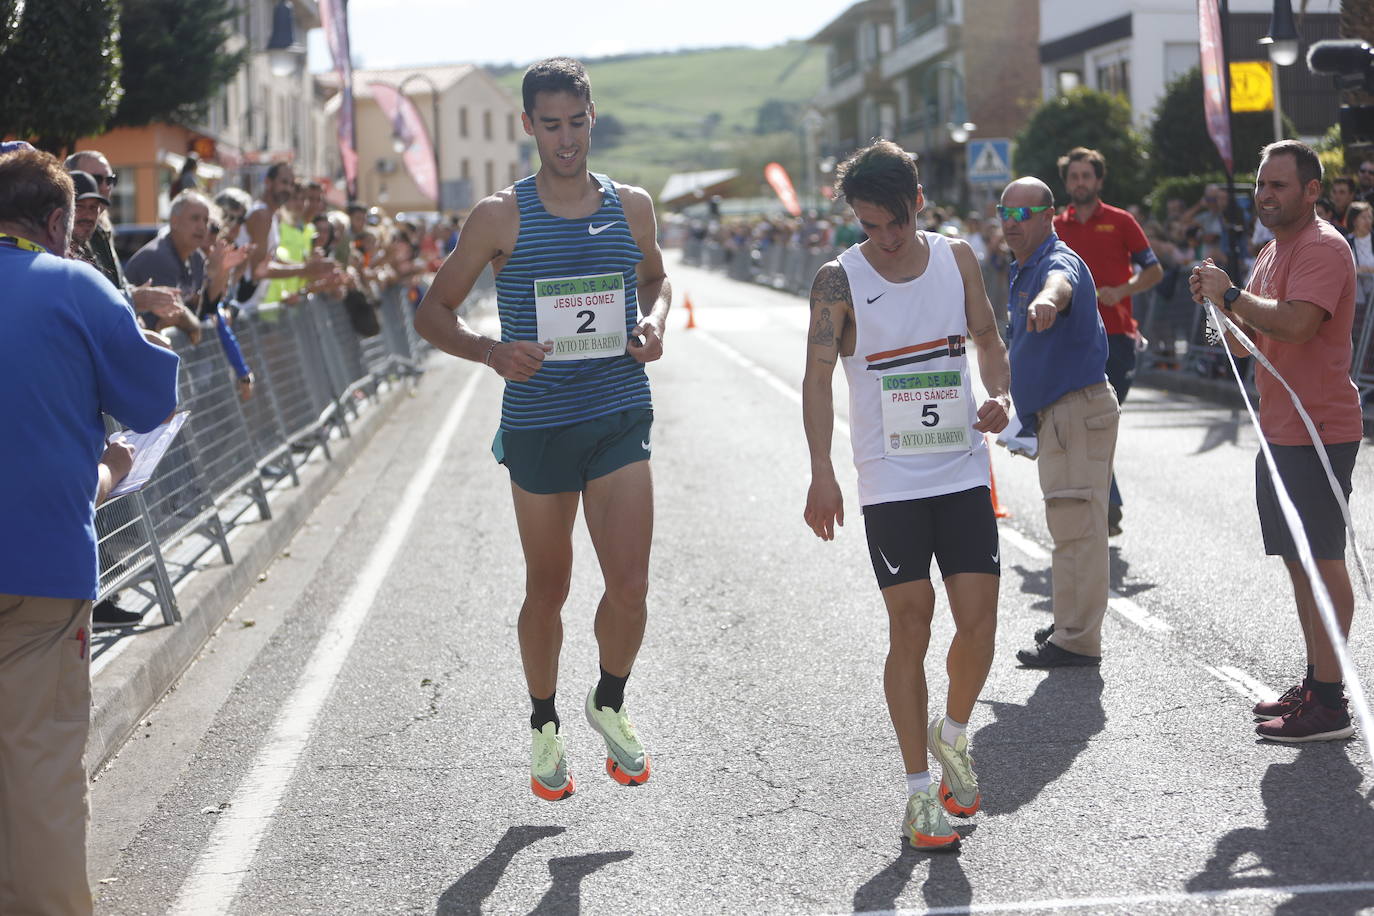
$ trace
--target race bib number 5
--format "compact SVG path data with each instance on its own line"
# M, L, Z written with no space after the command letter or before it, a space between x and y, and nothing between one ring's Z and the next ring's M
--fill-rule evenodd
M920 454L970 449L969 420L961 370L886 374L881 377L882 412L886 455Z
M553 349L545 360L554 361L604 358L622 355L626 348L624 279L618 272L601 275L535 280L535 297L538 340L553 343Z

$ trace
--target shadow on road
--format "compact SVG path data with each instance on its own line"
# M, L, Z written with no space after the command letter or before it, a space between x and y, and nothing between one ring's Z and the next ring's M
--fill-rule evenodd
M1021 582L1019 592L1023 594L1033 595L1042 599L1029 605L1032 610L1052 611L1052 589L1051 570L1048 564L1039 569L1031 569L1019 564L1011 568L1020 576Z
M448 888L440 898L435 916L474 916L481 913L482 904L497 886L513 858L522 850L542 839L553 837L565 832L566 828L561 826L517 826L508 829L491 853ZM551 872L553 863L556 859L550 862Z
M1291 761L1270 764L1259 788L1267 819L1264 828L1241 827L1220 837L1204 870L1187 881L1189 891L1205 891L1374 881L1374 812L1360 791L1362 775L1349 758L1345 743L1335 742L1319 746L1302 744ZM1271 912L1288 915L1318 913L1329 916L1367 912L1374 892L1368 889L1353 893L1296 895ZM1288 747L1275 747L1275 754L1291 754Z
M867 881L856 892L853 901L853 911L857 913L894 911L899 909L897 902L910 881L917 864L929 861L928 873L921 889L927 908L968 906L972 899L972 889L960 863L957 851L940 851L932 852L914 849L903 838L901 854ZM955 828L962 838L967 838L976 829L976 825L957 824Z
M1050 669L1024 705L985 700L978 701L990 708L997 720L976 730L974 754L985 813L993 815L1011 813L1034 800L1040 792L1067 771L1092 738L1105 728L1106 718L1101 699L1104 681L1096 668Z
M553 883L532 912L530 916L560 916L564 914L578 914L580 909L581 880L608 864L630 858L634 853L627 850L551 858L548 864Z
M1194 455L1200 455L1227 444L1239 446L1239 434L1242 422L1242 415L1239 409L1233 409L1229 418L1224 420L1217 420L1206 424L1204 436ZM1248 426L1248 415L1246 415L1247 424Z

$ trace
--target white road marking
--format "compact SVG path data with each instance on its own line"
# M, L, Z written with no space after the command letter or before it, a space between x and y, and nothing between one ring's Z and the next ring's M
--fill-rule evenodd
M329 622L292 693L226 810L218 816L216 828L168 912L180 916L228 913L305 750L317 721L390 567L401 548L471 400L482 373L473 373L450 409L352 587Z
M1044 562L1050 559L1050 552L1033 540L1013 528L1006 526L999 526L999 535L1000 539L1009 543L1016 549L1031 559Z
M1073 909L1098 909L1243 900L1255 899L1277 901L1297 896L1362 893L1374 890L1374 882L1351 882L1232 889L1133 895L1114 897L1061 898L999 903L974 903L963 906L938 907L918 910L913 909L864 911L855 916L962 916L987 913L1049 911Z
M1253 702L1271 701L1277 698L1278 692L1240 669L1229 666L1215 666L1203 665L1206 670L1241 696Z

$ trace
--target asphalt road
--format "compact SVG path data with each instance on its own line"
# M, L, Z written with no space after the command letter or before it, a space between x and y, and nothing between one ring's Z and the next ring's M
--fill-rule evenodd
M1374 911L1374 766L1359 741L1293 748L1256 742L1248 709L1254 691L1285 687L1301 669L1301 643L1282 566L1262 557L1253 507L1254 433L1234 411L1155 391L1132 392L1117 452L1127 531L1112 542L1114 602L1101 669L1043 673L1016 668L1012 655L1048 617L1047 537L1032 463L998 450L993 459L1005 519L998 656L972 725L985 810L965 824L959 853L927 855L902 847L903 773L881 695L886 619L868 562L845 439L837 431L835 453L850 520L835 543L820 543L800 519L809 475L798 402L806 312L803 300L676 266L674 284L695 303L696 331L675 311L663 362L654 365L656 525L648 634L626 696L655 762L648 785L623 789L602 772L602 750L577 710L598 669L590 622L601 584L588 539L579 529L558 697L579 792L553 805L528 792L527 705L514 633L523 577L506 476L488 452L499 411L500 380L477 365L439 358L282 557L93 786L92 873L100 914L683 913L831 913L852 911L1341 914ZM1356 473L1356 529L1370 531L1374 460L1363 454ZM952 622L940 608L927 669L936 703ZM1367 599L1360 599L1353 649L1361 672L1374 681Z

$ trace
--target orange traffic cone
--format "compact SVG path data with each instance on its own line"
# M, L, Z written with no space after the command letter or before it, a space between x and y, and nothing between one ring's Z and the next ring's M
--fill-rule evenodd
M990 480L990 488L991 502L995 517L1000 518L1006 518L1011 516L1010 511L999 504L995 479L990 462L989 470Z
M684 304L687 314L687 320L685 325L685 329L695 329L696 325L693 305L689 295L684 295Z

